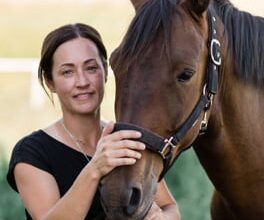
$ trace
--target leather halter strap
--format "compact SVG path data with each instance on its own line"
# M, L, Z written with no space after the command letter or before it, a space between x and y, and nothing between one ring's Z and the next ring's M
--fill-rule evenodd
M204 112L204 117L201 123L200 128L200 133L204 133L207 128L207 121L208 123L207 112L212 104L213 96L216 94L218 85L218 73L221 62L220 47L220 43L217 38L216 27L216 16L212 15L213 11L208 10L209 39L208 40L209 54L208 65L206 75L205 82L202 94L198 102L194 108L191 114L174 135L173 135L168 138L164 138L148 130L133 124L119 122L115 124L114 131L125 130L135 130L141 132L142 136L138 140L146 144L147 149L154 152L158 154L162 157L163 161L163 170L160 175L159 180L161 180L172 165L181 152L173 158L173 151L179 148L180 142L184 137L189 130L195 125L198 119L202 112Z

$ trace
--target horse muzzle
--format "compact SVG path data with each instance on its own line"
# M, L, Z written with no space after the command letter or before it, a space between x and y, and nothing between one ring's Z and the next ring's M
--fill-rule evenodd
M156 191L157 183L157 178L156 180L149 178L140 178L136 175L132 175L133 172L130 172L129 167L118 167L102 179L101 183L99 188L101 196L101 203L103 207L108 220L141 220L144 218L152 204L154 196Z

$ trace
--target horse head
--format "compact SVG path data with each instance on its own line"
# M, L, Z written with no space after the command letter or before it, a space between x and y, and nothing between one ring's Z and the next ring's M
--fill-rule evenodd
M116 91L115 110L117 122L121 122L116 129L137 129L143 132L143 141L147 146L147 150L143 154L141 159L133 166L117 168L104 178L100 189L103 203L108 219L143 219L152 203L159 181L170 167L181 152L189 147L197 137L200 131L206 127L210 111L210 105L217 88L218 79L217 73L221 60L219 56L220 52L220 44L216 37L218 33L213 30L215 19L208 15L209 0L131 0L135 8L136 14L121 44L111 55L110 63L114 72L116 81ZM208 62L208 57L211 52L213 57ZM208 69L212 70L213 74L207 75ZM213 42L208 49L208 40ZM207 63L212 63L208 68Z

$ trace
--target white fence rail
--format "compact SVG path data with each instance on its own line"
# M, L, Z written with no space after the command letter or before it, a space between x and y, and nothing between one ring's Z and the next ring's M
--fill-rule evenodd
M0 74L3 73L30 73L31 75L30 90L30 103L32 107L37 109L42 107L44 103L44 93L39 83L38 82L38 73L37 75L39 60L35 58L0 58Z
M0 58L0 72L3 73L10 73L27 72L31 72L38 67L39 60L35 58Z

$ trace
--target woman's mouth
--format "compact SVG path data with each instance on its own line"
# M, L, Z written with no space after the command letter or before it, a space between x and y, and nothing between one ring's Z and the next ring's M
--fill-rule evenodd
M72 97L78 100L85 100L91 97L94 93L92 92L87 92L85 93L80 93L76 95L75 95Z

